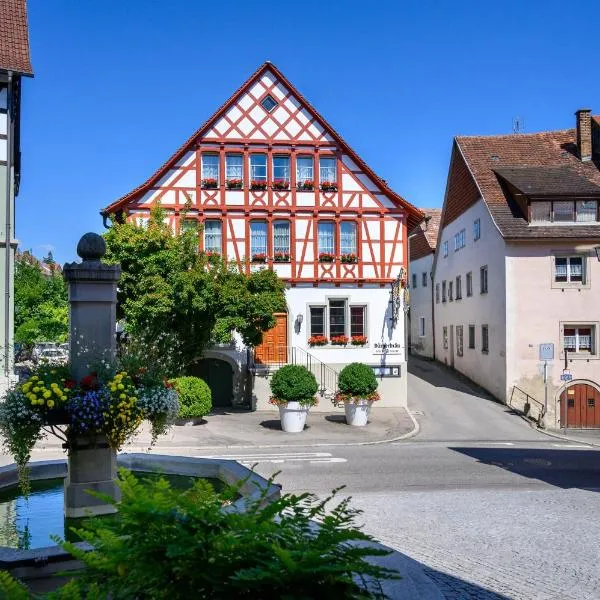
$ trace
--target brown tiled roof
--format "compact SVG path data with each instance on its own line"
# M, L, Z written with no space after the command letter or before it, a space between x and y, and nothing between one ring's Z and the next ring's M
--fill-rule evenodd
M28 29L27 20L26 0L0 0L0 70L13 71L25 75L33 75L30 59Z
M436 247L442 209L421 209L425 215L425 219L413 230L409 239L409 244L410 260L413 261L433 253Z
M524 167L568 167L569 177L576 175L588 181L590 185L600 185L600 169L594 161L581 162L577 155L575 128L541 133L493 136L456 137L448 181L445 211L442 219L444 227L454 220L480 197L484 199L494 221L505 238L514 239L558 238L600 238L600 225L572 226L530 226L521 208L504 189L496 172L507 168Z
M378 176L335 130L325 120L308 101L279 70L273 63L267 61L260 66L208 120L204 122L201 126L161 167L142 184L101 211L103 215L114 213L122 209L140 193L144 191L167 172L167 171L200 138L209 130L211 125L227 111L250 87L252 83L266 71L271 71L298 99L314 116L316 120L350 156L361 169L380 186L382 192L398 206L406 210L409 230L418 224L423 218L423 214L414 206L390 188L384 179Z

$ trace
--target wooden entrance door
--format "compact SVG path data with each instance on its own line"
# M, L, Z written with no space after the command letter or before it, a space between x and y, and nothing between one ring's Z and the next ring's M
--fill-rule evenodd
M275 364L282 365L287 363L287 341L288 337L287 333L287 313L278 313L274 315L276 319L276 323L274 327L263 334L263 338L262 342L255 350L255 361L259 364Z
M592 385L580 383L568 387L561 395L561 427L587 428L600 428L600 392Z

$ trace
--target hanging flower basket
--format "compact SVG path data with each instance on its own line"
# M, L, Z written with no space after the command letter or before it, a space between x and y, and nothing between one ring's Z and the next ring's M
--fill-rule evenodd
M331 344L339 346L343 346L347 345L349 340L347 336L335 336L331 338Z
M320 187L323 192L330 192L337 191L338 187L337 182L333 181L322 181Z
M308 343L311 347L315 347L324 346L328 343L328 338L324 336L313 336L308 339Z
M242 189L243 184L242 179L228 179L226 183L228 189L231 190L238 190Z
M323 252L318 255L319 262L322 262L331 263L335 261L335 257L333 253L325 252Z
M289 188L289 180L283 179L275 179L272 184L272 188L275 190L288 190Z
M266 181L258 180L252 180L250 186L251 190L259 191L263 191L267 189L267 183Z
M297 188L300 191L313 191L314 189L314 181L312 180L305 180L302 182L298 183Z
M252 262L255 263L265 263L267 259L267 258L265 253L257 253L252 255Z
M282 263L289 262L290 260L290 256L289 252L275 252L273 258L274 262Z
M211 178L206 178L201 180L201 185L203 189L215 189L218 187L218 183L217 179Z
M354 253L345 253L347 254L342 254L340 258L342 263L353 264L358 262L358 258L356 254Z

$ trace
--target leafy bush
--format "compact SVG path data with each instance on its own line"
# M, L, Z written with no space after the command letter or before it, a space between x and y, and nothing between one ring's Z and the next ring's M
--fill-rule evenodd
M210 412L212 408L212 398L211 391L207 383L200 378L189 376L185 376L170 380L179 396L179 403L180 407L179 414L179 418L201 418Z
M92 519L76 532L95 549L87 552L66 541L62 546L87 566L71 584L73 598L108 597L117 600L136 598L148 600L180 600L192 598L218 600L256 599L267 600L321 598L342 599L385 598L379 580L399 578L396 572L370 563L366 558L387 555L388 551L373 546L371 537L358 530L355 524L360 511L350 508L348 499L336 501L337 489L323 502L310 494L287 494L269 504L263 496L248 503L244 512L236 512L225 507L237 496L243 481L217 494L208 482L199 480L187 491L172 489L166 480L150 481L138 480L129 471L121 470L119 483L122 493L118 519ZM94 596L99 589L104 595Z
M295 401L305 405L314 405L316 402L314 397L318 390L318 385L315 376L305 367L298 365L293 365L289 364L282 367L272 377L270 385L274 403L285 403Z
M346 394L357 397L366 397L373 394L376 390L378 386L377 380L372 368L362 363L355 362L344 367L340 373L338 383L339 390L342 394Z

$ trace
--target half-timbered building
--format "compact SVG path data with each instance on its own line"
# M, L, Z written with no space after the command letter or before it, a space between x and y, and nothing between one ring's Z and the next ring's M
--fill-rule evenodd
M240 347L210 349L199 364L200 373L209 379L217 403L242 402L252 389L253 406L265 407L268 396L268 379L260 376L287 362L302 362L314 370L322 390L335 391L335 374L347 363L358 361L374 366L382 381L383 403L400 405L406 401L405 334L403 307L391 301L392 285L407 268L407 233L424 215L387 186L305 99L272 63L266 62L147 181L106 208L102 214L122 214L143 224L154 202L160 202L176 229L198 220L203 225L199 243L201 251L216 252L235 262L244 273L263 268L274 269L286 283L287 312L277 316L277 326L264 335L262 346L250 350ZM251 385L247 385L247 372L252 374Z

